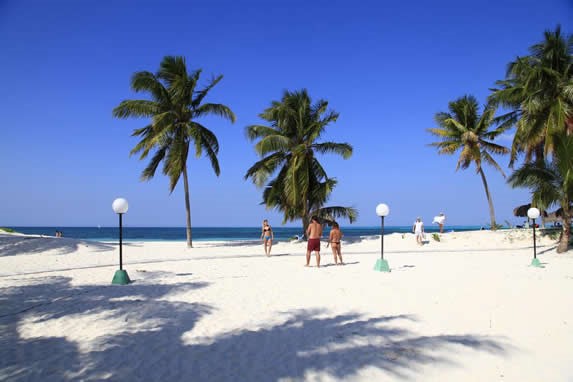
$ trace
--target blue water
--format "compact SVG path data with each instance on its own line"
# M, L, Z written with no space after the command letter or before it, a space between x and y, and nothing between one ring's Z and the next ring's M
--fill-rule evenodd
M62 231L64 237L79 239L99 241L114 241L119 239L119 227L9 227L18 232L26 234L35 234L51 236L55 236L56 230ZM259 240L261 232L261 227L192 227L192 236L194 241L240 241ZM123 227L123 239L127 241L186 241L186 229L182 227ZM359 227L349 226L341 228L346 239L380 235L381 227ZM303 230L299 227L273 227L275 241L288 240L297 235L301 235ZM411 226L386 226L384 234L411 232ZM480 226L447 226L445 231L459 231L478 230ZM438 226L426 226L426 232L438 232ZM328 227L325 231L325 237L329 233Z

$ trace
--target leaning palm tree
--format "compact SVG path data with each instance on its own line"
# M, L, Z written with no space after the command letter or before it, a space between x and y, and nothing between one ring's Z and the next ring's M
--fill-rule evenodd
M533 193L533 201L540 205L548 206L555 205L560 205L561 217L563 222L562 227L562 232L557 249L558 253L567 251L570 237L571 223L571 204L573 201L573 135L567 135L563 132L553 134L552 139L554 148L551 162L547 159L525 164L514 172L508 179L508 183L513 187L523 187L530 188Z
M510 166L514 163L519 153L525 153L525 161L530 162L537 159L542 160L553 151L552 133L563 131L573 134L573 35L566 36L561 33L561 29L559 25L554 31L545 31L543 41L530 47L530 55L523 57L519 57L508 65L506 79L496 82L497 86L489 97L489 101L496 106L500 105L510 109L508 113L498 118L501 122L509 126L513 125L517 127L513 142L510 160Z
M259 139L254 148L262 158L246 171L245 179L250 179L259 187L266 186L263 195L263 203L269 208L281 211L284 217L283 222L301 219L304 233L308 226L311 216L316 214L328 222L340 217L348 218L352 222L357 218L357 212L354 208L337 206L333 207L324 207L336 183L335 179L328 177L326 171L317 159L316 154L335 153L346 159L352 155L352 148L348 143L318 142L328 125L338 119L338 113L328 110L328 102L322 99L313 104L306 90L291 92L285 91L281 101L275 101L259 116L271 126L257 125L246 126L247 137L252 141ZM271 179L274 173L276 178Z
M435 115L435 119L439 127L426 130L442 139L429 145L439 148L437 153L451 155L460 150L460 155L457 163L456 172L459 168L466 169L473 163L482 180L489 206L491 229L497 228L493 203L482 165L482 161L491 165L505 176L502 170L491 154L506 154L510 151L506 147L493 143L494 139L500 135L505 129L501 127L490 130L494 119L495 109L491 107L486 106L480 116L477 100L473 96L467 95L449 103L449 112L440 112Z
M131 154L141 153L140 160L145 159L152 150L154 153L148 165L142 172L141 180L149 180L154 176L159 164L163 162L163 173L170 178L170 193L174 190L182 174L185 193L187 246L192 248L191 218L187 162L190 145L193 144L196 157L206 154L216 175L221 174L217 157L219 146L216 135L196 120L206 115L217 115L234 122L236 117L227 106L220 104L202 103L209 91L222 79L222 75L215 77L202 89L196 90L202 70L196 70L188 73L184 57L166 56L161 62L159 71L155 74L147 71L137 72L132 77L131 84L133 91L148 93L151 99L139 100L123 100L113 111L113 115L118 118L138 117L151 118L151 122L143 128L135 129L132 135L142 137L141 141L131 150Z

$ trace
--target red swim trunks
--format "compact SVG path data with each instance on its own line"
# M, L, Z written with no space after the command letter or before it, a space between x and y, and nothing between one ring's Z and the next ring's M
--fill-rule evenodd
M320 252L320 239L318 238L314 238L312 239L308 239L307 248L307 250L311 251L315 251Z

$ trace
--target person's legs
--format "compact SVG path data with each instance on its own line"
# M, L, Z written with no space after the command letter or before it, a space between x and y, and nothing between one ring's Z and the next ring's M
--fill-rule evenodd
M320 250L316 250L315 253L316 251L316 259L317 267L320 267Z
M443 233L443 224L439 224L440 233Z
M272 245L272 239L268 239L270 240L267 240L268 244L268 251L267 256L270 256Z
M331 243L331 248L333 255L335 264L338 264L337 256L336 245L335 243Z
M311 253L310 249L307 248L306 257L306 265L304 265L308 267L309 265Z
M343 261L341 253L341 244L338 244L337 248L337 252L339 260L339 262L342 266L344 264Z

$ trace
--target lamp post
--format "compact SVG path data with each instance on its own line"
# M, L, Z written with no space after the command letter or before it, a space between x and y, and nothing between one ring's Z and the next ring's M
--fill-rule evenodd
M537 259L536 254L536 243L535 226L536 224L535 219L539 217L540 213L539 209L535 208L529 208L527 212L528 217L533 220L533 239L534 257L532 261L531 266L539 267L543 267L542 266L539 260Z
M381 258L377 260L375 265L374 270L382 272L390 272L389 264L384 258L384 219L389 213L389 209L388 205L382 203L377 205L376 210L376 214L381 217Z
M122 198L118 198L113 201L112 206L112 210L119 215L119 269L115 273L111 284L124 285L129 284L131 281L127 273L123 268L122 263L122 215L127 212L128 208L128 201Z

